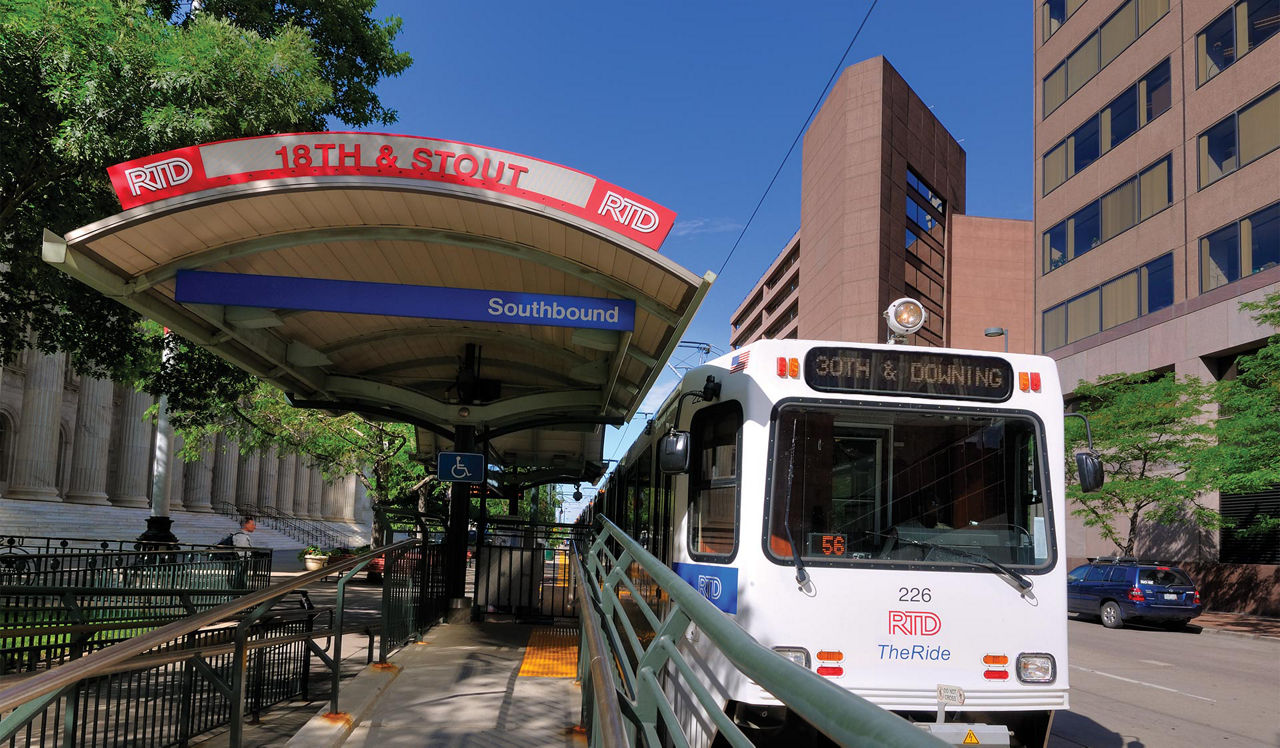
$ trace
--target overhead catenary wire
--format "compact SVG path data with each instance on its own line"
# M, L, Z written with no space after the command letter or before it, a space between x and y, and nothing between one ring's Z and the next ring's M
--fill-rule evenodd
M813 106L805 119L778 167L734 242L717 272L717 276L722 275L727 264L738 247L782 171L821 104L825 95L837 77L845 60L848 56L879 0L872 0L871 4L845 50L837 62L831 75L821 90Z

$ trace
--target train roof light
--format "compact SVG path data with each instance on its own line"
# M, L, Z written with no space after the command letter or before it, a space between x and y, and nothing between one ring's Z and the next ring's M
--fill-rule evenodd
M884 314L890 333L888 343L900 343L905 342L905 337L916 332L921 329L927 320L927 312L919 301L908 297L904 297L896 300L890 304Z

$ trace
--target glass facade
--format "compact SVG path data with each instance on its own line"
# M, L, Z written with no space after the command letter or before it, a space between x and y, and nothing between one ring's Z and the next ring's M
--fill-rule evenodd
M1042 316L1043 330L1043 351L1047 352L1094 334L1172 305L1173 301L1173 254L1168 253L1044 311Z
M1197 85L1203 85L1250 51L1274 35L1280 28L1280 0L1242 0L1226 10L1196 35Z
M1068 218L1044 232L1042 236L1043 260L1042 274L1051 271L1156 214L1172 204L1171 153L1152 164L1138 174L1116 186L1099 199L1087 204Z
M1083 123L1067 137L1044 154L1043 163L1042 193L1047 194L1128 138L1139 129L1169 110L1171 103L1171 78L1170 59L1166 58L1097 113Z
M1280 265L1280 201L1200 238L1201 292L1205 292L1247 276Z
M1203 188L1280 147L1280 86L1262 95L1246 106L1204 131L1197 137L1199 188Z
M1124 3L1042 80L1042 116L1047 117L1086 83L1167 13L1169 6L1168 0L1130 0Z

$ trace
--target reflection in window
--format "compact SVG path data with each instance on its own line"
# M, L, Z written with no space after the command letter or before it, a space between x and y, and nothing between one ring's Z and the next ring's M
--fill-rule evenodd
M954 562L947 545L963 546L1002 563L1037 566L1048 563L1052 545L1045 534L1053 519L1047 517L1038 427L1030 418L994 417L990 414L937 413L788 405L780 411L774 427L772 471L768 501L768 552L778 564L792 564L794 555L832 565Z
M1198 137L1199 165L1199 184L1202 189L1220 178L1250 163L1280 146L1280 88L1278 86L1207 130Z
M1101 241L1101 224L1100 207L1098 202L1094 202L1077 212L1068 222L1071 226L1072 240L1072 259L1082 255L1098 245Z
M1124 91L1098 113L1084 122L1066 138L1044 155L1043 172L1043 193L1047 194L1128 138L1138 129L1169 109L1171 100L1170 77L1170 60L1166 58L1136 83Z
M1063 221L1046 232L1043 236L1045 256L1044 262L1045 272L1055 269L1068 261L1067 230L1067 222Z
M1200 238L1201 266L1201 288L1202 292L1236 281L1245 276L1280 265L1280 203L1275 203L1236 222Z
M907 179L908 185L918 193L929 204L935 209L941 213L945 214L945 201L926 185L923 181L910 167L907 172Z
M1046 310L1043 314L1043 351L1048 352L1067 344L1172 305L1173 301L1173 253L1168 253L1065 302Z
M742 419L740 406L734 401L700 410L694 417L691 426L692 453L690 503L690 552L694 557L731 556L736 549L738 448Z
M1168 12L1168 0L1128 0L1095 31L1091 34L1059 65L1042 80L1042 116L1047 117L1071 95L1078 90L1102 68L1112 61L1139 36L1144 33Z
M1085 123L1073 133L1071 137L1073 154L1073 173L1077 173L1097 159L1099 155L1098 126L1098 118L1094 117Z
M1242 0L1226 10L1196 35L1197 73L1197 85L1202 85L1276 33L1280 26L1280 0Z
M1204 31L1197 35L1198 82L1202 84L1219 73L1235 60L1234 21L1234 9L1228 9L1210 24Z

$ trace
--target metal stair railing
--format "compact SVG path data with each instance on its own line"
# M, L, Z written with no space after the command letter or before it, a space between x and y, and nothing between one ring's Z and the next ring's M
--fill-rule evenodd
M273 530L279 531L298 541L306 544L328 549L346 546L347 539L340 536L318 522L286 515L273 508L259 508L244 506L238 506L225 502L213 502L212 506L216 512L233 518L249 515L263 520L263 524Z
M705 663L687 660L678 645L691 624L737 669L838 745L916 747L947 745L905 720L836 685L762 645L616 525L601 517L597 519L600 529L583 562L580 555L574 571L586 577L580 587L587 596L581 610L580 678L583 685L584 724L601 725L601 738L591 745L614 745L607 736L617 731L607 728L614 720L609 700L615 696L629 744L689 746L689 737L683 734L669 691L682 691L694 700L725 742L737 748L750 748L753 744L728 715L708 687ZM613 664L608 678L587 666L597 658L591 632L600 632L609 649L602 659ZM599 688L614 690L614 696L595 694Z
M327 566L206 610L29 677L0 690L0 744L13 745L25 727L27 744L80 746L107 745L153 746L184 745L192 735L216 726L196 711L195 696L213 697L229 715L229 744L234 748L242 747L247 701L263 684L252 668L278 666L281 647L303 641L304 672L313 654L331 670L330 711L340 713L340 670L346 584L378 556L386 558L381 611L383 631L381 655L384 662L390 649L416 636L426 620L419 615L425 557L420 539L413 538L336 561ZM338 573L338 599L332 628L312 629L313 616L305 612L293 616L307 630L285 627L263 633L258 624L284 596ZM163 678L152 679L145 699L133 676L164 668ZM332 656L315 641L334 637ZM223 658L218 665L211 658L216 654Z

